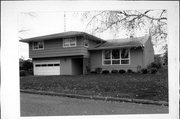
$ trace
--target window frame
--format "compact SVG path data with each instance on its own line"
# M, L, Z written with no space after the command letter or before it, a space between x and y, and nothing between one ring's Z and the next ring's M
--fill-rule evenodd
M109 50L110 52L110 58L109 59L105 59L105 51L106 51L108 50L104 50L102 56L103 54L103 65L111 65L112 63L112 57L111 52L112 54L111 50ZM104 61L110 61L110 64L105 64Z
M84 47L89 47L89 40L85 39L84 42ZM88 46L85 45L86 43L87 45Z
M63 48L72 47L76 47L77 46L77 42L76 38L64 38L63 41ZM72 41L71 43L71 40L75 40L73 41L74 43L74 45L71 45ZM66 44L68 44L66 47L65 42L67 40L68 40Z
M108 66L113 65L130 65L131 61L130 54L130 48L123 48L121 49L106 49L109 50L110 50L110 59L106 59L105 58L105 52L106 50L102 50L102 65ZM112 56L112 51L114 50L119 50L119 59L113 59ZM121 53L122 49L124 49L128 50L128 58L123 58L121 57ZM121 61L124 60L128 60L128 64L122 64ZM119 61L119 64L113 64L113 61ZM105 64L104 61L109 61L110 60L110 64Z
M127 50L128 50L128 58L123 58L120 56L121 57L120 64L123 65L129 65L130 63L130 49L125 49ZM122 64L122 62L121 64L122 60L129 60L129 63L127 64ZM119 51L122 52L122 49ZM122 48L124 49L126 48ZM121 56L121 53L120 54Z
M39 50L44 50L44 41L37 41L33 42L32 43L32 50ZM43 48L39 48L39 43L42 42ZM35 49L35 48L34 44L37 43L38 47L37 49Z
M60 63L36 63L35 62L34 67L53 67L60 66Z

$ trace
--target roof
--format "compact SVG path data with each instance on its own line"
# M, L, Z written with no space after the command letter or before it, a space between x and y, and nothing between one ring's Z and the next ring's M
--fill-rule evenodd
M119 39L107 40L107 41L96 46L93 48L88 49L90 50L94 50L107 49L118 48L137 47L144 47L144 46L146 42L149 38L150 37L146 35L146 36L141 37L129 38Z
M87 37L92 40L101 41L105 41L103 40L102 39L97 37L84 32L74 31L67 31L69 32L65 32L54 34L41 36L30 38L24 39L19 41L24 42L28 42L26 43L34 41L48 40L60 38L66 38L78 36L83 36Z

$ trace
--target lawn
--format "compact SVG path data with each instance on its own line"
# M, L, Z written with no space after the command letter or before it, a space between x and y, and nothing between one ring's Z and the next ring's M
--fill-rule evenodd
M28 89L44 91L50 91L62 93L76 94L87 95L95 96L114 97L129 98L142 99L146 99L160 101L168 101L168 75L167 71L160 71L159 73L155 74L140 74L136 73L132 74L127 73L123 74L93 74L87 75L65 76L33 76L21 77L20 80L20 88L23 89Z

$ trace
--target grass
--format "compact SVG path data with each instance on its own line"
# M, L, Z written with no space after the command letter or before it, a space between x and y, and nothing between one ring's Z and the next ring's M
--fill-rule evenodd
M69 76L35 76L21 77L20 80L20 88L23 89L29 89L45 91L50 91L62 93L79 94L95 96L116 97L126 98L145 99L160 101L168 101L168 74L166 69L166 71L162 70L163 71L159 71L159 73L155 74L127 74L129 73L121 74L109 74L105 75L101 74L83 75Z

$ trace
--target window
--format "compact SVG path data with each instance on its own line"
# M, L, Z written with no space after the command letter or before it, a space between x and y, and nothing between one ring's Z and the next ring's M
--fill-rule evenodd
M39 67L42 65L37 64L34 66Z
M54 64L54 66L60 66L60 64Z
M129 50L127 49L122 49L121 52L121 64L129 64Z
M71 39L66 39L62 42L64 42L63 45L65 47L69 47L70 43L69 45L69 40Z
M84 42L84 47L89 47L89 43L88 40L85 39Z
M53 64L48 64L48 66L53 66Z
M74 38L70 39L64 39L63 42L63 47L76 47L76 39Z
M105 50L104 53L104 64L111 64L111 50Z
M33 42L33 50L39 50L44 49L44 42L42 41L38 41L40 42Z
M74 38L75 39L70 39L70 46L76 46L76 39Z
M40 66L45 67L47 66L47 64L43 64Z
M112 64L120 64L120 59L119 61L120 57L120 51L118 50L112 50Z
M121 65L130 64L130 50L128 49L124 49L126 48L122 49L108 50L103 51L103 64L108 65L117 65L117 64Z
M60 64L56 63L54 64L35 64L35 67L48 67L46 66L51 67L56 66L60 66Z

